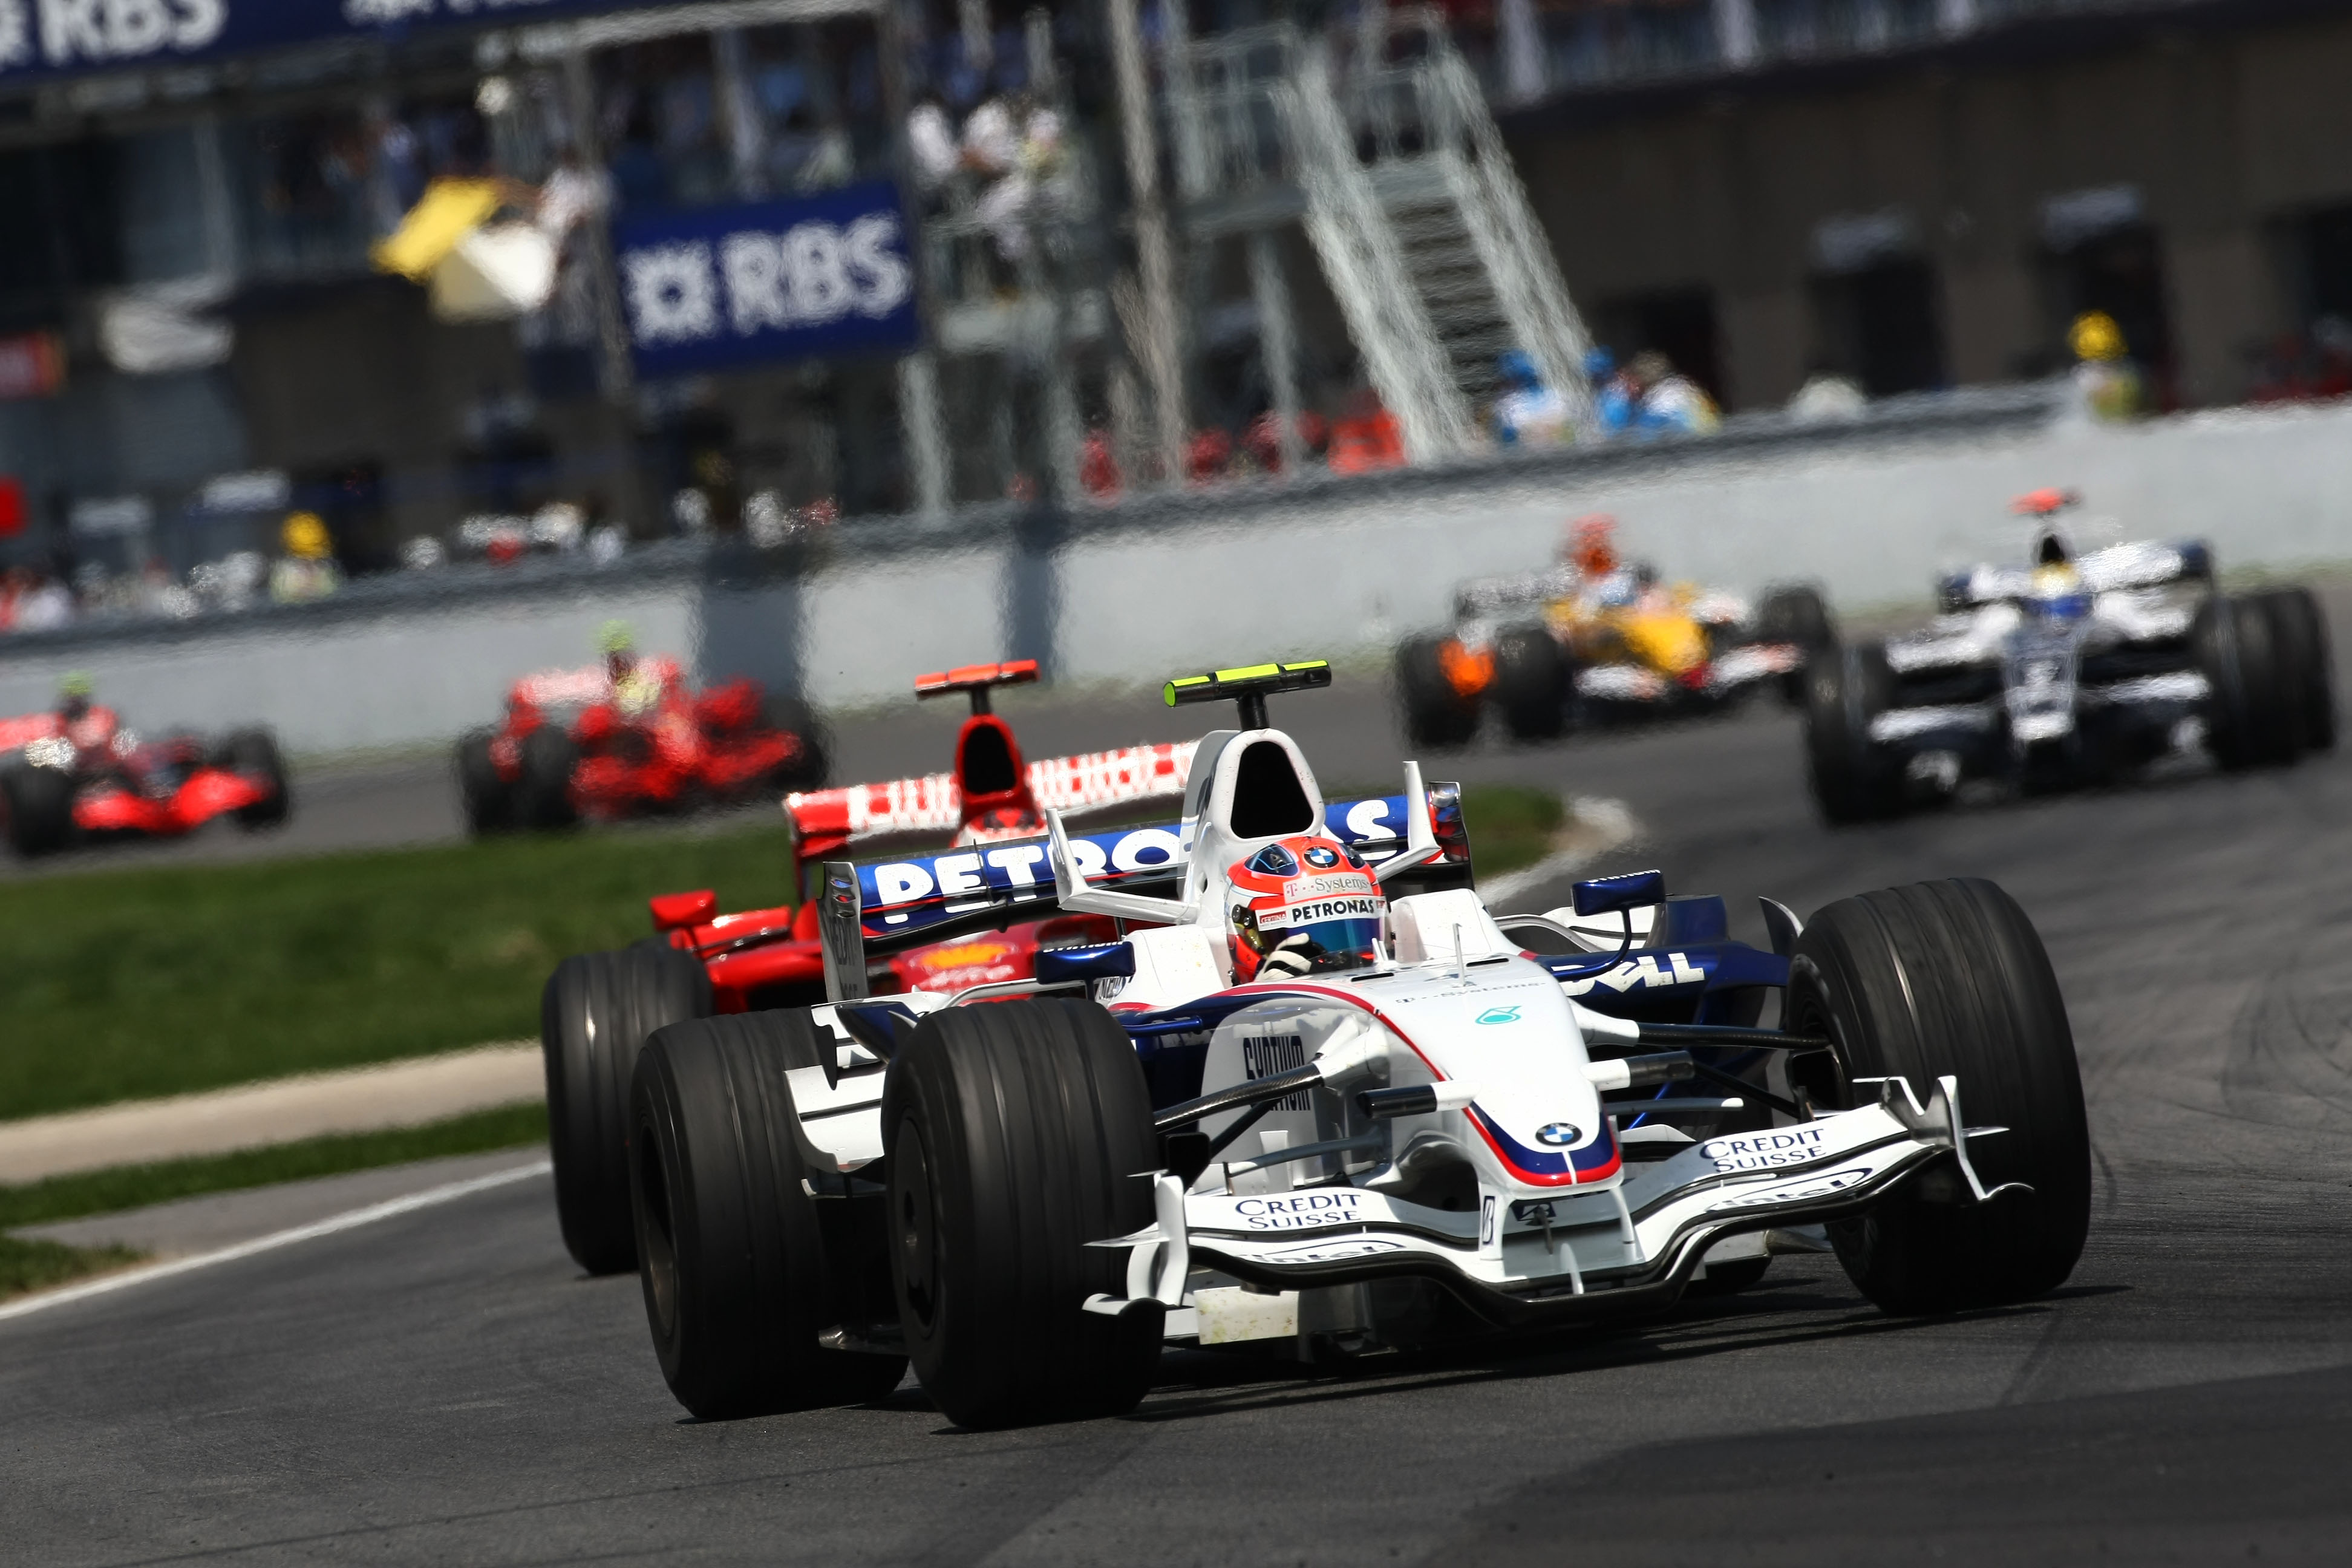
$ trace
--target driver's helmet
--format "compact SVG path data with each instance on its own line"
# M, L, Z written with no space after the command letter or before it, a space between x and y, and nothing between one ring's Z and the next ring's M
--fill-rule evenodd
M1619 560L1613 541L1616 521L1612 514L1595 513L1573 521L1570 525L1570 538L1564 554L1589 579L1603 578L1618 569Z
M94 693L94 682L89 674L78 671L69 673L61 679L58 689L58 710L59 717L68 723L79 721L89 710Z
M2043 534L2035 551L2035 563L2030 578L2032 605L2042 614L2062 619L2075 619L2090 611L2091 596L2063 538L2053 531Z
M1379 963L1386 900L1362 858L1353 848L1324 835L1301 835L1265 844L1228 869L1236 982L1359 970Z
M598 647L606 662L608 674L615 682L629 675L635 666L635 635L627 622L614 618L604 623L598 633Z

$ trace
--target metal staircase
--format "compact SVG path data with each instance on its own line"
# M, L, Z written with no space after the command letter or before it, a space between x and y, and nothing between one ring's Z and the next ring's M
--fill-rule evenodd
M1590 342L1475 81L1433 12L1400 12L1361 40L1342 69L1325 43L1277 24L1184 45L1168 87L1188 229L1204 237L1301 221L1382 403L1398 417L1412 461L1446 457L1481 446L1481 412L1496 389L1496 358L1510 347L1527 351L1548 384L1562 393L1580 430L1592 427L1591 401L1582 369Z

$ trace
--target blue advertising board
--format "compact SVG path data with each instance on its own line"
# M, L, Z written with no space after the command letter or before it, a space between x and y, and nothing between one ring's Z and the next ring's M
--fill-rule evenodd
M805 197L667 213L616 221L613 236L617 279L637 374L655 378L780 360L904 352L918 345L921 333L904 220L895 185L875 181Z
M395 37L412 28L503 25L621 7L621 0L0 0L0 89L76 73L189 63L330 39L360 37Z

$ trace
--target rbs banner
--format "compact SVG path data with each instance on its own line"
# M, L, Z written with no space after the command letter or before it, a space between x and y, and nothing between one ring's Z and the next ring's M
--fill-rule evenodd
M920 341L912 265L896 188L878 181L803 198L688 211L615 223L614 238L618 282L639 374L658 377L777 360L908 351Z

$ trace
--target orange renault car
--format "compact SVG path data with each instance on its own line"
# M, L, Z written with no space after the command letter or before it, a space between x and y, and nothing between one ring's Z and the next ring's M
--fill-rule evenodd
M807 871L848 847L902 837L973 850L973 866L987 845L1043 835L1048 807L1070 816L1182 794L1194 744L1153 744L1027 763L1010 723L991 710L994 689L1037 679L1034 659L965 667L917 679L919 699L965 693L971 706L957 737L949 773L787 795L782 805L793 828L796 904L720 914L711 889L664 893L649 900L656 933L626 949L565 958L545 984L541 1021L559 1214L567 1249L592 1274L635 1268L625 1131L628 1092L638 1050L654 1030L683 1019L824 1002L826 984L815 901L807 896ZM943 992L1029 977L1041 945L1114 939L1111 922L1097 915L1057 914L894 953L867 980L873 993Z
M1580 725L1720 710L1769 683L1794 701L1801 672L1812 649L1835 644L1835 632L1820 593L1806 585L1776 588L1755 608L1739 596L1686 583L1662 583L1646 563L1623 562L1614 545L1614 519L1596 514L1571 522L1559 566L1520 576L1474 581L1457 588L1453 626L1408 638L1398 649L1396 674L1407 734L1419 746L1459 746L1475 738L1488 703L1498 710L1513 739L1550 739Z

